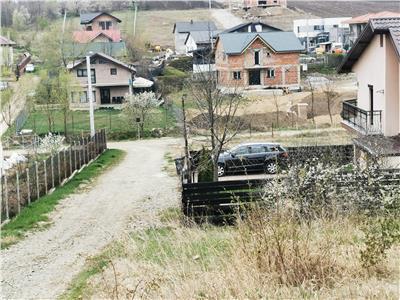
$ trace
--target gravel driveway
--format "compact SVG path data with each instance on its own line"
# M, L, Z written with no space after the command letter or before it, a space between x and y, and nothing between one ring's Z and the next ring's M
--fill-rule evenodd
M90 189L85 190L62 201L57 208L51 215L52 225L46 230L32 233L24 240L6 250L2 251L1 284L3 299L53 299L62 294L72 279L82 268L87 257L98 253L102 248L122 234L126 230L134 228L142 228L157 224L157 213L164 208L178 205L178 178L170 177L162 170L165 163L164 155L169 146L180 142L175 139L162 139L133 142L125 142L110 144L109 148L123 149L128 153L122 163L100 176Z
M223 9L214 9L210 12L212 12L212 17L217 20L217 22L221 24L224 28L222 29L227 29L235 26L239 24L244 23L242 19L232 14L229 10Z

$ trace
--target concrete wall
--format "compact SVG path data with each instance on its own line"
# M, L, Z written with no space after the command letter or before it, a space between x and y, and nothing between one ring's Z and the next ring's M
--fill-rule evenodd
M368 85L373 85L374 91L374 110L382 110L382 122L383 134L386 136L392 136L400 133L400 129L399 88L399 62L389 36L383 36L383 46L380 45L380 35L376 34L365 51L353 67L353 71L357 74L358 84L358 91L357 95L358 101L358 107L366 111L370 111L370 98Z
M131 76L131 72L127 69L113 63L109 62L102 64L99 63L99 59L97 56L96 60L96 64L91 64L91 69L95 69L96 75L96 83L92 85L127 85ZM83 63L71 71L74 75L76 79L82 86L86 86L87 82L87 77L77 77L77 69L86 69L86 63ZM110 75L110 68L117 68L117 75Z
M393 44L391 40L391 37L387 35L385 38L386 62L385 85L384 95L386 99L385 100L385 116L386 120L385 125L385 135L392 136L400 134L400 96L399 92L400 82L399 74L400 62L395 51Z
M188 34L189 33L178 33L176 30L175 35L175 50L177 54L185 54L186 52L186 50L185 41Z
M300 82L299 53L275 53L258 38L240 55L225 55L222 44L219 40L216 46L216 69L218 72L218 85L225 87L234 86L245 87L249 87L249 70L256 69L261 69L261 87L291 87L298 88ZM275 69L275 78L267 78L267 69ZM233 80L233 71L241 71L241 80ZM256 66L254 56L257 50L260 54L260 64Z

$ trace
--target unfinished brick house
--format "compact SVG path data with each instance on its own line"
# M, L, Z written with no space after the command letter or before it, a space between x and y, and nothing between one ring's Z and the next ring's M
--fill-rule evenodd
M274 89L279 88L293 90L298 90L300 87L300 72L299 55L304 49L300 42L292 32L278 32L255 32L233 33L221 33L217 39L215 49L215 57L218 87L222 89L230 89L234 88L247 89Z
M287 7L287 0L243 0L243 8L246 9L252 8L255 7L260 7L264 8L267 7L276 6Z

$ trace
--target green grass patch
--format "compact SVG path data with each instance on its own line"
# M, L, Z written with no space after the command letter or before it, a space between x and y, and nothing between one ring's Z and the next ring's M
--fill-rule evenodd
M187 75L186 73L180 70L170 66L168 66L164 68L163 72L163 76L173 76L182 77L186 77Z
M135 139L137 134L137 129L127 118L123 111L115 109L100 109L95 111L95 124L96 128L105 128L108 139L116 140L131 139ZM166 110L161 106L149 114L144 126L144 130L149 136L151 128L174 128L176 124L175 118L171 109ZM74 135L90 131L89 115L89 111L69 111L67 118L67 133ZM35 111L30 113L22 129L31 129L39 135L43 135L47 134L49 130L48 123L48 118L45 111ZM53 110L54 126L54 131L63 134L64 132L64 117L61 110ZM14 125L5 132L4 137L13 135L15 131Z
M72 281L69 287L63 295L61 295L60 299L67 300L80 299L85 298L89 298L91 294L91 290L88 286L88 282L91 277L103 271L110 263L113 259L119 257L124 256L125 252L122 244L118 242L114 242L108 246L99 254L95 256L88 258L83 269Z
M102 155L79 173L78 173L68 182L65 185L55 189L53 193L40 198L29 206L23 209L19 215L14 218L8 223L3 226L1 232L2 238L1 248L5 248L19 241L28 231L39 228L43 228L43 221L48 225L49 218L47 214L52 211L59 201L76 192L81 184L92 181L97 177L105 170L121 161L125 154L123 150L110 149L105 151Z
M139 233L132 234L133 240L137 248L135 255L136 259L142 260L150 263L154 263L164 267L173 262L182 262L195 260L200 266L203 271L209 270L212 266L213 259L223 254L229 252L230 246L232 241L227 234L228 229L224 230L220 228L211 227L203 228L193 228L189 230L184 230L174 229L171 227L166 226L158 228L151 228Z

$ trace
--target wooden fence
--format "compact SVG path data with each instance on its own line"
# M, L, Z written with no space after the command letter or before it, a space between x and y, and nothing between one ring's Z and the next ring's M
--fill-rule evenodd
M1 208L1 223L19 214L24 207L30 205L30 203L37 200L51 191L58 186L62 185L78 170L82 168L99 155L107 148L105 130L98 131L94 136L79 137L70 143L69 147L64 149L42 161L36 161L17 165L15 169L5 173L2 177L1 191L2 195Z
M235 218L238 214L243 215L251 204L258 203L274 193L273 189L264 188L276 178L260 180L238 180L230 181L210 182L192 183L182 184L182 210L185 216L189 217L196 221L201 221L205 220L218 222ZM342 189L351 186L356 187L363 183L367 183L368 178L364 176L344 172L337 175L333 181L337 189ZM400 185L400 170L381 170L377 176L377 182L382 186L391 187ZM277 180L284 180L285 182L286 178L281 178ZM290 181L286 184L290 185Z

